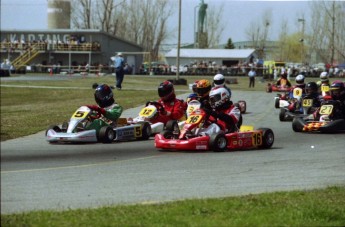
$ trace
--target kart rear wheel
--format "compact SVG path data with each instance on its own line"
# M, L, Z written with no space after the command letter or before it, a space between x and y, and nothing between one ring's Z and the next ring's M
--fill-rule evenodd
M285 120L286 109L284 108L280 108L279 119L281 121L285 121L286 119Z
M174 137L173 132L169 130L163 130L160 134L166 139L173 139Z
M55 125L50 125L47 130L46 129L45 135L47 135L47 132L51 129L52 129L56 132L61 132L62 131L59 126Z
M268 128L259 128L259 130L262 130L262 146L261 144L260 148L269 148L273 145L274 141L274 134L272 130Z
M227 142L228 142L224 134L222 133L218 133L220 134L215 134L210 136L209 145L211 150L213 150L215 152L224 152L226 150L227 146Z
M147 122L145 122L142 126L142 134L141 139L144 140L148 140L150 137L152 133L151 125Z
M111 143L115 138L115 133L112 127L108 126L105 126L101 128L98 135L98 141L104 143Z

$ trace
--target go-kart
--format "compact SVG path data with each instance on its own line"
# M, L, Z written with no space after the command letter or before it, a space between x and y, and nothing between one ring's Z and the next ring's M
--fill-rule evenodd
M57 125L53 125L48 128L45 133L46 139L49 143L66 142L74 142L78 143L89 142L97 142L110 143L114 141L124 141L137 139L142 140L146 140L150 137L151 133L151 125L147 122L139 122L135 124L129 125L120 121L122 120L120 119L116 122L108 122L106 127L104 126L98 130L94 129L85 129L90 125L93 120L97 119L102 118L102 115L96 111L92 110L86 106L82 106L77 109L71 117L69 121L62 124L61 128Z
M310 97L309 96L305 96L305 97L301 99L294 102L294 105L292 110L291 111L288 107L284 107L280 108L279 119L281 121L291 121L295 118L293 117L304 117L312 113L317 110L318 107L314 107L313 104L314 100Z
M268 83L266 87L266 92L270 93L273 92L289 92L291 88L290 86L284 85L279 85Z
M317 112L306 117L295 117L292 122L292 127L293 131L298 132L314 132L329 133L333 133L345 131L345 118L334 118L335 113L339 110L339 105L337 101L331 100L327 100L320 107Z
M185 122L182 130L176 130L172 131L168 130L164 130L159 134L155 135L155 148L163 150L184 150L188 151L203 150L203 151L212 150L216 152L221 152L227 150L235 150L261 148L269 148L273 145L274 139L274 135L272 130L267 128L262 128L255 130L250 126L241 126L241 130L229 133L224 133L223 131L209 135L206 133L202 133L205 126L210 124L211 122L210 116L202 109L197 109L190 114Z
M169 121L165 126L163 122L150 123L160 114L160 112L164 110L162 105L158 102L154 101L150 101L148 102L147 102L145 107L142 108L137 117L133 118L131 118L123 119L124 122L127 122L127 124L135 124L139 123L148 122L151 126L151 135L154 135L161 132L162 131L167 128L171 130L175 127L180 127L183 123L183 121ZM181 120L185 120L184 116Z

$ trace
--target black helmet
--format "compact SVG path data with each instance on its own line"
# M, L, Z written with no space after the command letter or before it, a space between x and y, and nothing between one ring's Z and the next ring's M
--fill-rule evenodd
M170 81L164 81L159 85L158 90L159 97L164 101L168 101L172 100L176 98L173 85Z
M305 89L306 93L306 94L311 95L309 94L316 93L318 89L318 88L317 84L314 82L308 82L306 85Z
M100 86L99 84L95 90L94 97L95 95L95 100L98 105L103 108L108 106L112 105L115 101L113 97L113 93L111 88L107 85L105 84L101 84Z
M339 80L337 80L333 82L330 87L330 90L332 98L337 100L338 99L339 99L342 94L345 90L345 86L343 82Z

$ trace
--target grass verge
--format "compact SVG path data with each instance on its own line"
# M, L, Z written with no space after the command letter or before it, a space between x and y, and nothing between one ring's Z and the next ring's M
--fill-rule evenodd
M25 213L5 215L1 215L1 226L56 226L60 227L67 226L345 226L345 187L329 187L331 188L307 191L300 191L267 193L255 195L214 199L194 200L188 200L158 204L142 205L125 205L92 209L81 209L65 211L38 211Z

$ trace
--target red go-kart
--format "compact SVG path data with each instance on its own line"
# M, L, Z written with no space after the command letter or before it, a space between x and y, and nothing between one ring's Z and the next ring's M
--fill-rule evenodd
M274 135L272 130L267 128L262 128L255 130L250 126L242 126L240 130L230 133L221 132L209 135L201 132L206 125L211 123L209 115L205 113L205 111L201 109L197 109L189 115L181 131L174 130L176 131L165 130L159 134L155 134L155 147L164 150L179 150L194 151L198 150L203 151L212 150L216 152L221 152L227 150L236 150L262 148L270 148L274 142Z

